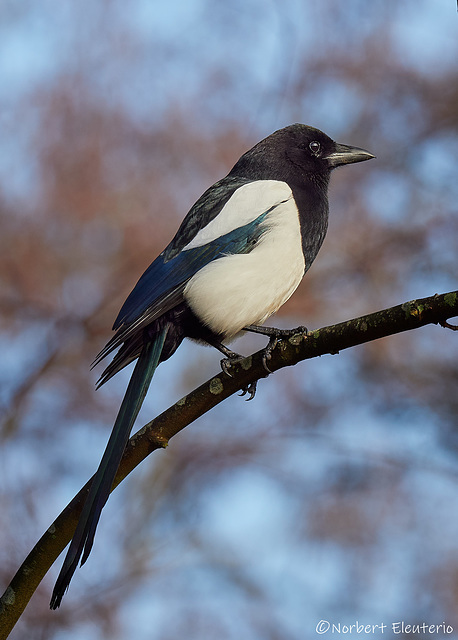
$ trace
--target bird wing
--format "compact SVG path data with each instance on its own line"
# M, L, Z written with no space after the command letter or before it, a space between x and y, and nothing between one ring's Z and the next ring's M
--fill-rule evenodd
M141 277L123 305L113 326L116 333L96 358L94 365L147 325L183 301L183 291L188 281L206 265L224 255L250 252L266 228L262 224L267 214L292 194L285 183L274 181L252 181L248 179L230 177L221 180L203 194L187 215L175 237L168 246L148 268Z

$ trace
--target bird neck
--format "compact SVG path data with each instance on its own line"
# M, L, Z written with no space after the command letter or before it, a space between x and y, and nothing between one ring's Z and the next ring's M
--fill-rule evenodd
M328 227L328 215L329 209L327 192L327 188L329 181L329 175L326 180L321 176L308 176L308 180L298 183L290 185L292 189L293 194L298 210L301 230L302 242L302 246L305 262L305 272L309 269L323 243Z

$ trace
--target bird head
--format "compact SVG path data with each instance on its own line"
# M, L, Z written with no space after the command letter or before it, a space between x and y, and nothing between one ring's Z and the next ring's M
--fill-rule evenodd
M297 123L286 127L275 132L257 144L243 155L230 173L257 179L277 179L291 181L305 175L322 176L324 180L328 180L331 170L341 165L365 161L376 156L361 148L342 144L336 142L323 132L313 127Z

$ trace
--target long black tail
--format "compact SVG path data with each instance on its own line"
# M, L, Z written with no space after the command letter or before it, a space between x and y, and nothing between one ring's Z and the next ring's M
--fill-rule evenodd
M85 503L68 551L54 588L50 604L51 609L58 608L67 589L81 557L81 566L85 563L90 553L101 512L107 500L133 425L143 402L155 371L159 363L168 329L168 323L152 340L144 344L132 375L101 462L95 474Z

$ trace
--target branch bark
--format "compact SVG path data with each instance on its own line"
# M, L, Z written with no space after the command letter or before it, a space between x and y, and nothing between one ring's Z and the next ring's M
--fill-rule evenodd
M326 354L335 354L344 349L380 338L432 324L440 324L445 327L455 329L447 320L458 315L458 290L413 301L341 323L312 331L307 334L299 332L288 339L280 341L274 350L268 366L272 372L284 367L294 365L301 361ZM262 364L262 350L240 362L233 370L232 378L222 372L200 386L139 430L129 441L113 485L112 490L143 460L156 449L165 448L172 437L199 417L231 395L255 381L268 375ZM22 564L0 600L0 640L6 639L48 570L69 542L73 534L92 478L71 501L43 535Z

